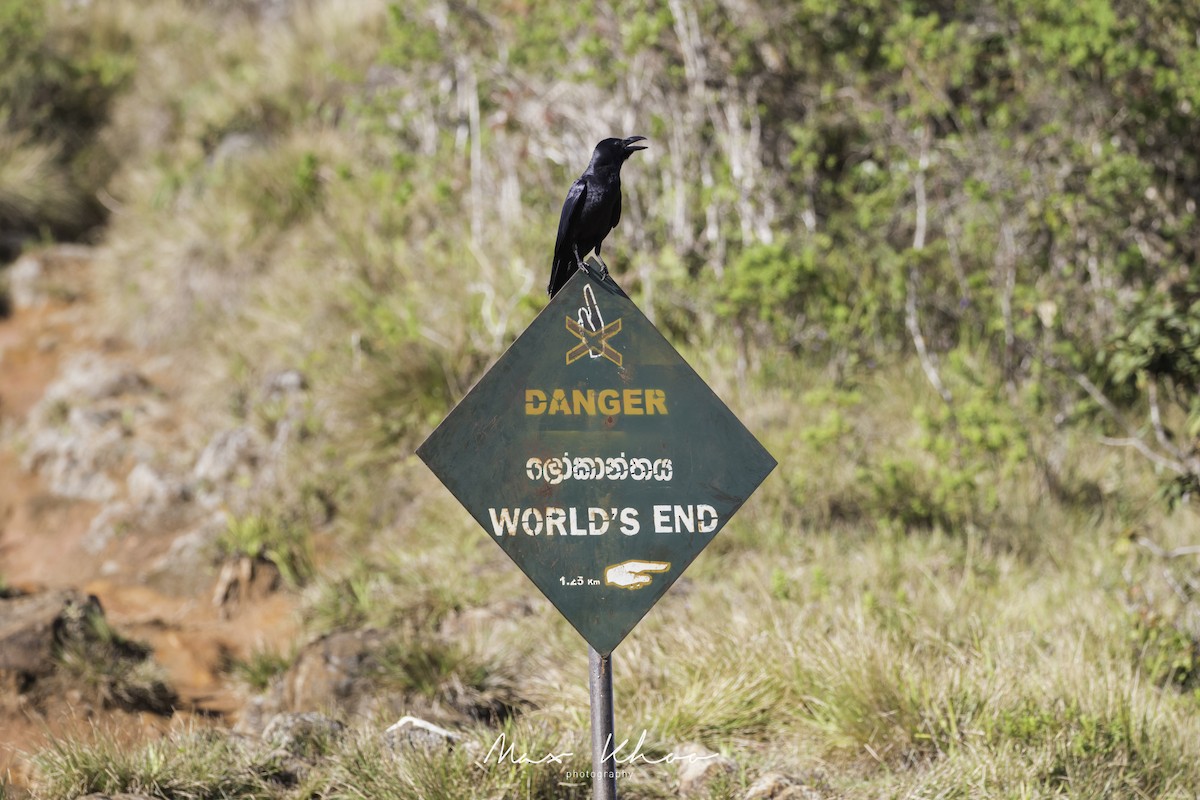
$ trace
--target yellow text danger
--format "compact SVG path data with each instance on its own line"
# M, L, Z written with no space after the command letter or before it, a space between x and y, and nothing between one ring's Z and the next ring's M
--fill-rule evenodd
M568 390L559 388L551 390L525 389L525 414L530 416L549 415L587 415L616 416L664 415L668 413L666 391L658 389L640 389Z

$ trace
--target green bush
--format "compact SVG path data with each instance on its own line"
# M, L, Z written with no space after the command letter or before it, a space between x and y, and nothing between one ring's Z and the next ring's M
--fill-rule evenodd
M268 689L273 679L282 674L290 667L294 659L294 655L288 655L256 647L246 659L233 659L229 666L231 673L254 691L262 692Z
M301 586L311 578L314 572L314 561L311 534L303 525L290 522L278 516L250 514L243 517L231 517L225 530L217 541L218 552L224 558L244 558L264 560L274 564L287 584L294 587Z

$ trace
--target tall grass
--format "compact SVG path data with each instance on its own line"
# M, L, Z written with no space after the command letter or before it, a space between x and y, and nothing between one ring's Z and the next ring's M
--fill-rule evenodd
M218 798L241 797L265 800L283 795L265 776L264 764L226 735L212 730L172 735L140 746L130 747L111 734L97 732L92 742L59 741L37 755L39 796L64 800L88 794L140 794L160 798L184 798L188 800L214 800Z
M818 362L790 337L772 338L779 315L723 317L717 310L719 254L749 244L764 209L751 175L719 162L698 193L715 216L692 230L690 183L679 176L702 150L687 150L661 108L627 119L590 103L600 89L576 73L520 64L530 50L501 52L506 36L560 55L588 24L612 27L639 45L618 55L641 69L667 57L671 18L635 13L627 23L524 5L489 33L487 13L464 18L450 49L424 38L438 21L379 3L300 5L270 24L218 4L117 2L91 5L139 64L113 99L102 139L120 164L105 188L115 212L100 248L100 291L112 331L186 363L182 394L198 437L242 424L277 445L278 462L238 495L227 550L276 556L296 577L312 633L372 625L393 633L367 683L436 705L491 707L461 732L484 752L500 731L531 751L562 747L577 753L567 765L481 769L471 747L393 758L380 733L393 719L363 718L297 789L263 777L271 772L218 734L170 738L139 749L64 741L42 754L40 792L55 799L90 791L141 791L160 797L313 795L332 797L584 796L588 789L564 775L586 765L585 646L412 455L413 448L542 306L540 289L558 198L599 126L651 125L668 142L629 179L628 207L613 246L625 285L781 463L776 473L615 653L618 731L657 759L692 741L729 754L741 768L713 794L736 797L757 774L775 769L844 797L1173 797L1200 786L1200 720L1193 568L1148 550L1194 544L1195 511L1159 504L1154 471L1133 452L1100 445L1093 410L1010 379L979 336L965 335L937 368L955 403L946 405L902 343L836 347ZM46 211L69 201L55 178L52 146L0 131L0 203ZM673 794L677 766L637 764L625 784L629 797ZM301 370L308 388L300 401L279 401L262 384L279 369ZM863 258L891 253L872 237L875 208L862 208ZM283 664L266 656L245 668L246 679L263 685ZM804 156L805 193L825 178ZM546 128L546 97L560 97L559 113ZM860 292L877 304L885 290L863 284ZM858 301L830 315L867 313ZM725 122L750 113L731 104Z
M63 225L80 212L80 200L58 162L58 148L52 144L34 141L26 132L9 133L0 129L0 222L7 227L15 227L33 219L43 221L48 225Z

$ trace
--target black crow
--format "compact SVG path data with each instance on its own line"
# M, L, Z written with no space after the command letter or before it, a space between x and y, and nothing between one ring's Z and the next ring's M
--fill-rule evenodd
M551 298L566 284L577 268L584 268L583 260L593 249L599 259L601 245L608 233L619 223L622 203L619 170L632 153L647 147L635 143L645 140L645 136L632 136L625 139L609 138L598 143L588 166L580 177L572 184L563 206L559 223L550 279L547 289Z

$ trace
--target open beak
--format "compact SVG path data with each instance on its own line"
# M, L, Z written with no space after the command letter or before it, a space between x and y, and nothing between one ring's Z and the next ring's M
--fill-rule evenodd
M642 136L632 136L623 140L622 144L624 149L627 154L640 150L647 149L647 146L634 144L637 142L646 140L646 137Z

